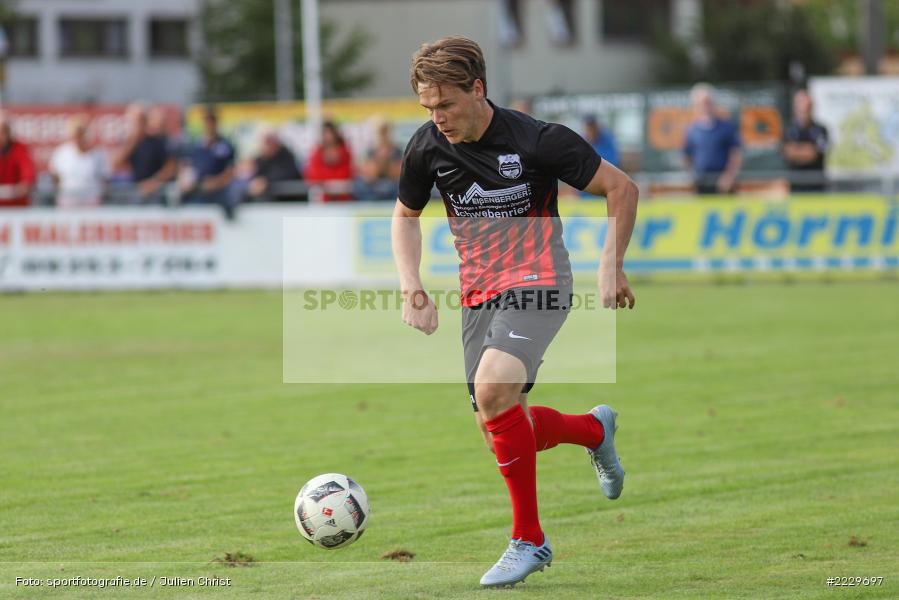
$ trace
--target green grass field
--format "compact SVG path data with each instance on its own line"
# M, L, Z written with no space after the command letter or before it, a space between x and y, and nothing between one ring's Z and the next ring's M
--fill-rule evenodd
M620 410L618 446L628 473L624 495L613 503L602 497L582 449L566 445L538 455L541 518L556 551L553 567L511 590L479 590L478 579L506 546L510 517L504 485L474 426L463 385L285 385L281 383L281 296L279 292L23 295L0 298L0 598L256 597L261 598L897 598L899 590L899 285L874 283L638 286L638 309L619 316L617 385L537 385L530 402L576 412L605 401ZM348 473L366 487L375 511L365 538L343 551L315 550L300 538L291 515L294 496L307 477L332 470ZM46 579L77 577L188 577L231 577L231 587L138 589L49 588ZM826 577L884 577L880 587L828 588ZM229 567L214 559L239 551L255 558L253 567ZM399 548L415 553L412 563L382 561L382 554ZM41 587L15 586L15 577L41 578Z

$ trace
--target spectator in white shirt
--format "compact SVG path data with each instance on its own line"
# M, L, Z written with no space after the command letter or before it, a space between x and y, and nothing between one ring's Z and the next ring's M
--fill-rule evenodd
M109 176L109 168L105 154L101 149L93 147L87 140L87 120L83 117L74 117L69 124L69 136L67 141L54 150L49 163L49 170L57 185L57 206L63 208L93 207L101 204L106 180Z

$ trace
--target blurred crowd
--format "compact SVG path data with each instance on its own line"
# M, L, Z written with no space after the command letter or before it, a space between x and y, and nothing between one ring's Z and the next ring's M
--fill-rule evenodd
M30 206L36 197L49 197L49 201L36 202L66 208L94 207L104 203L173 205L182 204L216 204L230 216L241 203L282 201L295 202L331 202L355 200L395 200L402 161L402 150L394 141L390 122L377 118L373 123L373 143L356 159L336 122L324 121L318 143L305 158L295 155L274 130L263 130L257 155L238 163L233 144L221 133L215 106L203 109L201 134L193 140L184 133L171 135L166 125L167 116L163 108L134 104L126 110L127 135L121 144L110 151L90 142L87 118L76 116L69 121L66 140L54 149L47 166L49 192L36 189L42 175L36 172L27 146L13 138L10 120L0 112L0 207ZM694 118L686 132L682 155L696 193L726 194L734 192L743 161L739 127L717 104L713 87L697 83L691 94ZM812 101L805 89L793 95L793 119L785 132L782 155L791 170L805 175L792 184L792 191L819 191L824 189L824 163L829 141L826 128L812 120ZM606 161L621 167L621 157L613 134L593 115L584 115L580 133ZM529 106L513 104L513 108L527 112Z
M39 189L42 174L36 172L29 147L13 138L10 118L0 112L0 207L20 207L35 204L51 204L61 208L88 208L106 203L164 205L216 204L230 215L241 202L301 201L395 200L403 151L393 142L390 122L378 119L373 123L374 141L361 160L356 160L337 123L324 121L319 142L304 160L291 151L274 129L261 132L258 152L248 160L238 161L234 145L220 130L215 107L204 108L201 133L193 140L185 134L171 135L166 125L167 115L162 108L134 104L124 113L128 131L121 144L111 150L91 141L87 117L73 116L67 124L66 140L52 151L43 180L50 182L50 201L34 201L47 193Z

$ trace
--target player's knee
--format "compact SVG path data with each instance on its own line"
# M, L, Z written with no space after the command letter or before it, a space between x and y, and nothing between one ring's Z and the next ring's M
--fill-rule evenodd
M507 384L493 382L475 383L475 396L478 407L485 419L489 420L511 407L517 404L519 394L517 389Z

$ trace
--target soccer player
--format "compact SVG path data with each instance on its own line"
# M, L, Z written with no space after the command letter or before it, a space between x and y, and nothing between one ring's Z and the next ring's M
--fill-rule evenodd
M419 218L435 183L443 199L460 256L460 280L462 289L463 348L470 400L487 444L493 453L510 495L513 515L512 540L501 558L481 579L482 586L511 586L552 562L552 549L539 523L536 490L536 453L566 442L586 447L605 496L615 500L622 492L624 473L614 447L616 412L603 404L582 415L564 415L551 408L526 404L544 353L568 314L573 280L557 210L558 178L578 189L606 196L609 216L614 217L615 233L604 248L598 275L603 308L633 308L635 300L621 264L635 221L638 190L630 178L600 157L578 134L561 125L541 122L524 114L495 106L487 97L486 65L480 47L468 38L450 37L422 46L411 61L411 85L431 119L413 135L404 153L398 198L392 221L393 248L404 296L403 322L430 335L438 326L437 309L424 290L420 276L421 236Z

